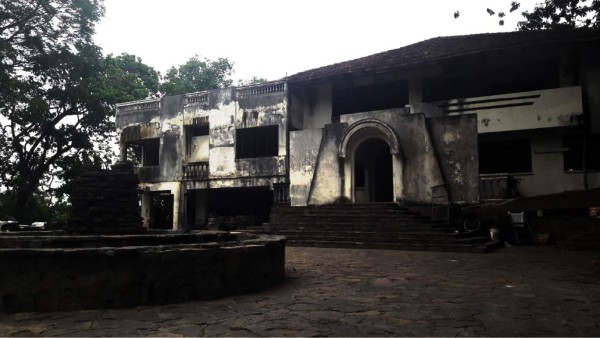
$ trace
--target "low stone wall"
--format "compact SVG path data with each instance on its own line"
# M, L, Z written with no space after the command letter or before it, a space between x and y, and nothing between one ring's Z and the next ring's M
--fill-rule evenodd
M139 181L138 177L133 171L133 165L129 163L116 163L111 170L85 170L75 181L73 190L70 197L71 203L71 216L69 222L69 231L76 233L141 233L145 231L143 227L139 203L138 188Z
M285 238L276 236L262 236L228 243L209 242L205 243L91 248L79 247L71 249L59 248L0 248L0 312L73 310L77 309L112 308L170 303L189 300L210 299L255 291L273 286L283 281L285 265Z

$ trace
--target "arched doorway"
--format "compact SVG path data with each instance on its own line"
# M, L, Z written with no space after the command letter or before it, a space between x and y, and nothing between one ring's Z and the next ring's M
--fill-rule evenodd
M402 171L402 159L399 140L394 131L389 125L375 118L367 118L354 123L347 128L342 136L339 146L339 156L343 161L343 195L354 202L380 202L401 201L403 196Z
M389 145L383 140L379 138L371 138L361 142L357 147L355 151L353 168L354 178L354 194L356 202L386 202L393 201L393 179L392 158Z

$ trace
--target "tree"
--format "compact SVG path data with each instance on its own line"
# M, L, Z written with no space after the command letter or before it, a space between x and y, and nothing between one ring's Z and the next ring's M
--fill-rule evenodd
M52 184L44 184L56 177L67 179L73 170L85 163L101 163L111 156L108 151L102 151L98 145L106 145L114 130L112 120L115 103L156 95L159 75L135 57L128 55L102 57L100 50L91 40L95 25L103 13L102 0L0 0L0 130L0 160L3 164L0 168L0 184L9 189L9 193L15 196L14 208L16 217L22 222L31 221L28 211L33 206L42 186L51 189Z
M523 31L549 29L600 28L600 0L544 0L544 2L536 4L531 12L525 11L520 14L525 18L517 24L517 29ZM499 20L499 25L504 25L505 11L501 11L497 12L490 8L487 8L487 13L491 16L496 16ZM517 11L521 5L519 1L510 1L509 13ZM460 12L456 11L453 16L458 19Z
M225 58L219 58L213 61L206 58L201 59L196 55L188 60L185 64L181 65L177 68L171 67L163 78L164 82L160 86L161 93L165 95L176 95L193 92L221 88L230 87L233 81L229 77L233 72L233 63Z
M600 0L545 0L542 4L537 4L531 12L527 11L522 13L525 20L518 22L518 29L525 31L530 30L553 29L593 28L600 28Z
M254 76L253 75L250 79L246 80L238 80L238 86L246 86L251 85L260 84L268 82L269 81L265 78Z

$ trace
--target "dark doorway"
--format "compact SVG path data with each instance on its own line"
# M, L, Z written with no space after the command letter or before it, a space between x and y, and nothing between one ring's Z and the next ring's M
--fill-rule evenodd
M389 202L393 200L393 179L392 158L389 145L384 141L378 138L374 138L364 141L357 147L354 158L354 176L355 202Z
M151 194L151 205L150 210L149 229L172 229L173 225L173 205L174 199L173 195L169 192L156 192Z

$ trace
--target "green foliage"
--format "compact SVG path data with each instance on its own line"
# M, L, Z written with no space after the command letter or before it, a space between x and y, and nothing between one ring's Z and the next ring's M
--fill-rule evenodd
M238 80L237 86L246 86L251 85L260 84L268 82L268 80L264 78L255 76L252 76L250 79L246 80Z
M113 154L109 146L114 136L114 126L111 120L116 102L135 100L157 95L159 74L131 54L103 57L99 48L91 42L95 24L103 13L102 0L0 0L0 111L0 180L0 184L8 189L16 200L13 206L14 214L21 222L30 222L35 215L30 211L40 204L39 196L56 196L66 192L69 185L56 189L55 178L66 182L75 177L82 165L92 163L97 165L110 164Z
M518 23L518 29L524 31L530 30L553 29L593 28L600 28L600 0L545 0L543 3L537 4L531 12L526 11L521 14L526 19Z
M124 53L118 56L108 55L104 60L104 65L106 69L106 78L108 83L104 88L108 91L104 94L113 101L118 103L154 97L158 97L159 83L160 74L157 71L143 63L142 60L134 55Z
M181 65L177 68L173 67L169 69L164 77L164 81L160 86L161 93L165 95L176 95L231 86L233 80L229 79L233 72L233 63L225 58L219 58L213 61L206 58L201 59L196 55L188 60L185 64Z
M537 3L531 12L525 11L521 13L524 19L517 23L517 29L523 31L549 29L600 28L600 0L544 0L543 2ZM497 16L499 25L504 25L505 22L506 12L502 11L497 12L490 8L486 8L486 12L491 16ZM508 11L511 13L517 11L521 5L519 1L511 1ZM454 14L454 18L458 18L461 12L457 11Z

